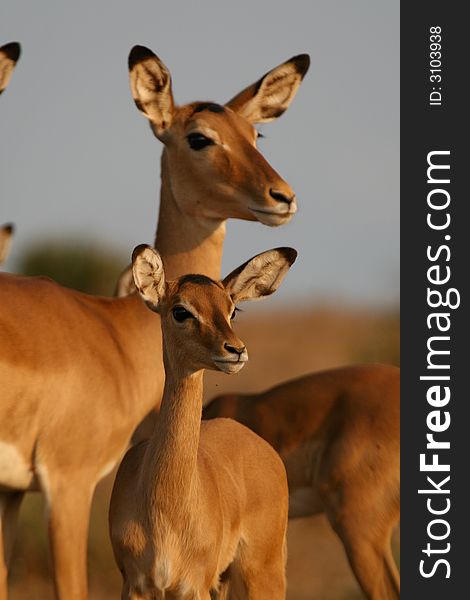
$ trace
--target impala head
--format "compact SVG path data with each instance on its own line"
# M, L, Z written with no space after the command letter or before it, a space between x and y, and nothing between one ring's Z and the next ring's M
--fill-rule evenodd
M129 57L130 82L133 98L138 108L149 120L153 132L165 145L163 164L167 169L173 194L186 214L214 219L236 218L259 221L271 226L287 223L296 211L295 194L288 184L277 174L257 149L258 132L253 125L274 120L285 111L294 97L309 66L309 55L296 56L270 71L254 84L249 86L224 105L211 102L197 102L177 107L173 98L170 73L161 60L150 50L141 46L134 46Z
M20 56L21 51L20 46L17 42L12 42L0 47L0 95L4 90L8 84L15 66Z
M166 282L162 260L158 252L149 246L140 245L133 252L133 271L135 283L140 295L149 307L161 315L165 353L180 365L184 364L187 371L194 371L205 368L222 371L229 374L238 372L249 358L244 343L237 337L232 328L232 322L235 316L237 303L261 298L271 294L278 288L288 270L295 260L297 252L290 248L279 248L262 253L254 257L229 274L223 281L219 282L202 275L185 275L174 281Z
M12 236L13 236L14 228L13 224L7 224L0 226L0 265L4 263L6 259L8 254Z

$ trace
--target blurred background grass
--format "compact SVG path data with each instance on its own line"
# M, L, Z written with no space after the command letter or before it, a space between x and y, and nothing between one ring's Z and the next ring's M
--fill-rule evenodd
M258 391L307 372L358 362L383 362L399 365L399 308L383 310L326 302L319 304L305 298L300 302L270 307L268 302L251 305L237 315L236 330L249 347L250 361L235 379L212 371L206 373L205 400L225 391ZM289 525L288 600L358 600L363 597L350 571L341 545L323 516L292 520ZM48 275L65 285L90 293L111 294L117 277L127 260L116 252L91 241L53 239L37 243L23 250L20 262L22 273ZM39 599L52 600L53 596L44 501L40 494L27 494L21 510L10 576L11 600ZM114 472L99 484L94 500L91 518L88 555L90 600L98 600L119 597L121 580L113 558L107 530L107 512ZM399 532L395 537L395 551L398 559Z

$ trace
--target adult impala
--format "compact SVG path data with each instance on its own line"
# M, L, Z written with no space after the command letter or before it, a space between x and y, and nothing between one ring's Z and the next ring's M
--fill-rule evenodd
M118 461L136 424L160 402L164 377L158 316L148 311L136 293L126 298L95 298L62 287L49 280L1 274L0 279L0 447L0 484L5 553L1 565L0 598L6 598L6 564L16 512L25 490L42 489L47 500L56 592L58 599L86 599L86 544L90 504L96 483L109 472ZM296 206L293 192L256 149L257 133L252 123L270 121L283 113L293 98L308 67L308 56L295 57L266 74L223 106L208 102L198 102L178 107L174 104L168 68L149 50L139 46L132 49L129 59L131 89L135 102L148 119L156 136L164 143L159 221L155 243L171 279L192 271L219 279L226 218L232 217L279 225L290 221Z
M20 44L16 42L11 42L0 47L0 94L2 94L9 82L15 66L20 56L21 51Z
M201 424L204 368L219 370L229 374L239 372L248 358L245 346L231 328L236 303L270 295L276 290L296 257L296 252L289 248L280 248L257 255L219 282L200 275L186 275L175 281L166 282L160 255L148 246L138 246L134 252L133 269L136 286L147 305L161 315L166 380L159 417L150 439L130 449L120 465L113 489L110 508L110 532L116 559L123 576L122 600L167 598L211 600L211 592L219 590L221 579L231 588L241 580L247 600L283 600L285 596L285 539L288 510L288 494L285 470L279 457L268 444L245 427L228 419L219 419Z
M289 485L289 517L302 517L324 512L343 543L352 569L367 598L371 600L397 600L399 596L399 576L391 551L391 534L399 519L400 510L399 449L399 369L393 366L377 365L358 365L315 373L282 384L260 394L246 395L229 394L215 398L204 410L203 418L231 417L244 424L266 440L280 453L287 470Z

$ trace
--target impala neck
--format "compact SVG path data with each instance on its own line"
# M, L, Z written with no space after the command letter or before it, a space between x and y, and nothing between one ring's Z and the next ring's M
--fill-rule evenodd
M176 515L190 514L197 487L197 461L202 411L203 379L203 370L188 374L173 366L164 347L165 383L160 412L152 435L149 441L141 471L146 478L140 482L149 512L150 525L156 523L159 515Z
M161 167L161 189L159 218L154 246L161 254L168 279L175 279L188 273L203 274L216 280L220 279L223 244L225 236L225 220L219 219L211 219L186 214L182 211L175 198L171 186L165 149L162 154Z
M154 244L161 254L164 263L166 277L171 280L188 273L203 274L216 280L220 279L223 245L225 234L225 220L201 218L185 214L180 208L171 189L166 153L164 149L162 156L160 208L156 237ZM138 371L145 374L141 378L142 382L147 383L150 391L140 396L149 400L143 406L139 403L139 418L143 418L148 411L158 405L162 383L160 361L156 362L153 354L141 351L160 337L160 319L145 306L138 294L134 293L127 298L121 299L120 305L124 310L125 318L122 322L128 345L134 342L131 355L138 358ZM128 331L134 331L132 336ZM148 377L151 372L153 377Z

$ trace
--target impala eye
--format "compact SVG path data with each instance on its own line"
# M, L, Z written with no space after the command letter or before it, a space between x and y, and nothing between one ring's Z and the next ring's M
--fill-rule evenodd
M197 151L214 144L213 140L200 133L195 132L188 134L187 139L190 148Z
M187 310L183 307L181 306L177 306L173 308L172 312L174 319L178 322L182 322L188 319L194 319L195 317Z
M239 310L237 307L235 307L231 316L231 320L235 319L237 312L240 312L240 308Z

